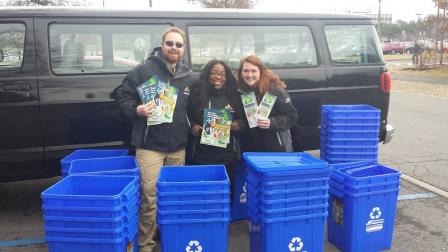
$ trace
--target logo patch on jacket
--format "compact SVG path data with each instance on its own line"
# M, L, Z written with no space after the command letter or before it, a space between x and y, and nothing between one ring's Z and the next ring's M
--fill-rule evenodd
M184 95L190 95L190 90L188 86L184 89L183 93L184 91Z

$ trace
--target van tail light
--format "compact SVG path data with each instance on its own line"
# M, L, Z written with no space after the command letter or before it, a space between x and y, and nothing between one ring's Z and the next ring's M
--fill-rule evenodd
M383 72L380 77L380 89L385 93L390 93L391 89L391 76L390 72Z

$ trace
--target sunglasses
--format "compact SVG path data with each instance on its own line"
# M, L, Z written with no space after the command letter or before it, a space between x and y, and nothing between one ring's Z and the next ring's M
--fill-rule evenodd
M180 48L179 49L183 47L184 45L184 44L180 42L166 41L164 42L166 46L171 47L173 47L175 44L176 48Z

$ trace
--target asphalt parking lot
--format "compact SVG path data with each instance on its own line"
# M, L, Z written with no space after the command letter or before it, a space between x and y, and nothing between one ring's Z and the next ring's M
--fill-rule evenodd
M429 192L402 179L396 216L392 251L419 251L422 247L431 248L427 251L448 251L448 233L446 228L448 224L448 200ZM10 252L14 251L33 252L47 251L47 247L43 240L44 235L41 209L40 192L51 185L58 181L59 177L56 178L7 183L0 184L0 192L2 196L0 225L3 229L0 233L0 251ZM231 224L229 230L228 251L235 252L242 252L249 251L249 244L248 225L247 221L239 221ZM325 251L329 252L338 251L332 244L325 242Z

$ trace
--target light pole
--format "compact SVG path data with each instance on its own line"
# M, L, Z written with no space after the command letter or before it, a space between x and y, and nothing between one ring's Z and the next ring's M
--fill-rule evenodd
M414 14L417 16L417 24L418 38L421 39L421 32L420 27L421 29L420 25L421 27L420 20L420 16L423 14L419 13Z
M382 21L381 18L381 0L377 0L379 1L378 16L378 33L380 40L381 44L382 42L382 37L381 22Z
M152 8L152 0L149 0L149 7Z

